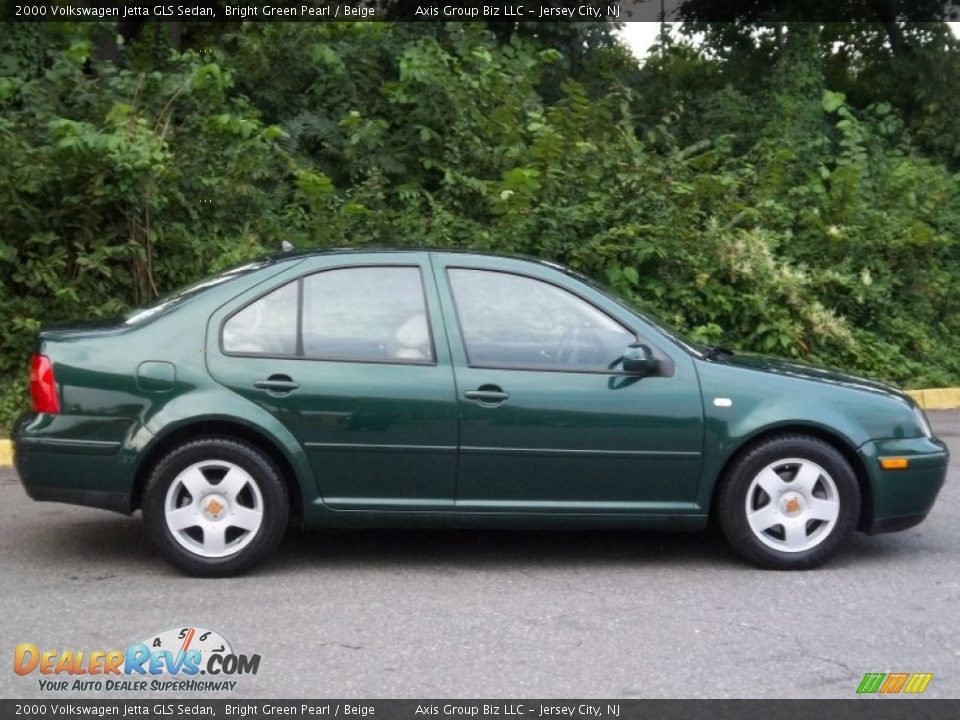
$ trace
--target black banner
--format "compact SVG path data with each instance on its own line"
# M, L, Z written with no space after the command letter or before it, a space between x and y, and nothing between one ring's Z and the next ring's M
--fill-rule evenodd
M148 19L161 22L186 21L286 21L328 22L357 21L419 22L454 21L507 22L638 22L674 21L779 23L801 21L930 22L960 19L960 0L885 0L879 3L856 0L620 0L581 2L574 0L516 0L511 2L464 0L165 0L152 2L148 0L7 0L5 19L9 21L90 21Z
M66 700L0 700L0 718L67 718L100 717L164 719L171 718L283 718L311 720L322 718L410 720L433 718L452 720L467 718L497 718L504 720L571 718L577 720L767 720L774 717L778 720L935 720L960 718L960 700L882 699L822 700L621 700L595 699L533 700L245 700Z

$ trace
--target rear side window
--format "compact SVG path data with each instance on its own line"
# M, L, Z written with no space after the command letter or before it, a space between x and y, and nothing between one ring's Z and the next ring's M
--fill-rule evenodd
M303 353L308 357L370 361L388 360L434 362L434 353L430 335L420 270L416 267L357 267L325 271L303 279Z
M223 327L222 344L225 353L279 355L317 359L370 362L411 363L433 363L435 358L420 269L416 267L391 266L387 267L356 267L332 269L298 279L260 298L229 318Z
M298 290L298 281L294 281L262 297L230 317L224 326L222 342L223 348L226 352L242 354L292 355L296 352Z

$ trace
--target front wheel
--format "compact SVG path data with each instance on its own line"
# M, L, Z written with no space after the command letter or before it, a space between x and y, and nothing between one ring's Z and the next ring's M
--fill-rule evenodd
M723 478L719 492L717 513L723 533L735 551L751 562L772 569L806 569L822 564L835 554L849 538L855 528L859 514L860 494L856 477L850 465L834 447L819 439L801 435L783 435L763 442L750 449L735 461Z
M219 577L240 573L260 561L276 547L282 537L289 515L289 503L284 483L268 457L251 445L226 438L210 437L188 442L172 450L155 467L146 486L143 507L144 521L149 535L160 553L176 567L192 575Z

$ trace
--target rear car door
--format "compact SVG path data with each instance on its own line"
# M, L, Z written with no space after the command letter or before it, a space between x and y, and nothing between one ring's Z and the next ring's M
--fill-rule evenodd
M311 462L324 503L335 509L419 510L452 507L456 480L457 411L452 370L428 256L422 253L368 253L352 255L321 255L307 260L291 275L234 300L210 319L207 364L214 379L275 415L303 445Z
M587 285L542 264L451 254L436 254L433 259L450 339L460 407L460 459L456 509L489 512L696 513L703 426L700 388L690 356L643 329L619 305ZM623 373L616 363L629 344L639 341L650 344L663 369L656 376L638 377Z

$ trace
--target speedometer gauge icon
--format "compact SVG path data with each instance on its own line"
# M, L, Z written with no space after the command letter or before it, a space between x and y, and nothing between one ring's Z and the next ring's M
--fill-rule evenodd
M233 655L233 650L231 645L219 632L199 626L181 626L167 629L149 636L140 642L145 645L152 651L171 651L175 657L181 652L185 653L192 650L201 652L202 660L199 667L204 667L208 658L214 654Z

